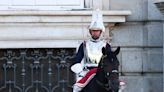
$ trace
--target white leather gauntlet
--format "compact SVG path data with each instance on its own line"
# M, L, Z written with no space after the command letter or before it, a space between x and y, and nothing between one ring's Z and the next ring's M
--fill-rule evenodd
M71 69L74 73L78 74L83 71L83 65L82 67L81 63L77 63L71 66Z

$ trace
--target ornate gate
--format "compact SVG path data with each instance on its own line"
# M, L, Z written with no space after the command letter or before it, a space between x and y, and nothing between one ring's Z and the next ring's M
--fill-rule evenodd
M74 56L75 52L75 49L1 49L0 52L0 92L71 92L72 90L72 86L74 81L74 77L72 72L70 70L70 66L73 61Z

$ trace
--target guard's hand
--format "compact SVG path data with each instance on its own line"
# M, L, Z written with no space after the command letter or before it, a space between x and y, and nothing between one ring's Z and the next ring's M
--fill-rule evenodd
M71 66L71 69L74 73L78 74L83 71L83 65L82 67L81 63L77 63Z

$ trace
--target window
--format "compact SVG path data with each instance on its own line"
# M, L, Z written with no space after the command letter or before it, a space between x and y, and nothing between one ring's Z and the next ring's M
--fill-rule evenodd
M80 9L84 8L84 0L1 0L0 3L0 10L67 10L76 9Z

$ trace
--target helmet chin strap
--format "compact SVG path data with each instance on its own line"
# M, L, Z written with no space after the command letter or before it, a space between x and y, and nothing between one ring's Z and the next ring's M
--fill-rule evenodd
M91 41L95 42L99 42L100 41L100 37L97 39L95 39L91 38Z

